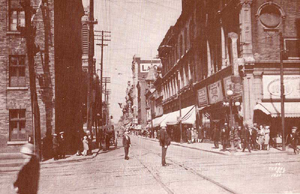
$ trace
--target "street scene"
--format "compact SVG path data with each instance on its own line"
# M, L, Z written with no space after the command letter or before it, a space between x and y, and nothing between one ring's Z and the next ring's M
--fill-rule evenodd
M91 0L0 0L0 68L1 72L0 97L0 193L19 193L23 194L52 193L197 193L300 193L300 98L300 0Z
M256 152L252 155L245 153L225 154L220 154L212 152L203 145L177 144L171 144L167 154L167 159L168 166L165 167L161 166L161 149L157 140L138 136L131 136L132 144L129 154L129 160L124 160L124 153L123 146L119 146L115 149L113 148L106 152L100 152L89 158L85 159L81 157L56 163L54 161L42 162L40 174L41 172L39 191L41 193L300 193L299 183L295 180L299 179L299 155L294 155L290 149L288 153L276 152L269 153L265 152ZM1 193L12 193L11 183L14 179L19 168L6 166L1 161L1 175L0 188Z

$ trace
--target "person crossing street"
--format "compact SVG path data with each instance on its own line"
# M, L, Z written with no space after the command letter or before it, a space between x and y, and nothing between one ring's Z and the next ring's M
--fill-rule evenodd
M166 166L167 165L166 163L166 159L165 159L166 157L167 149L170 144L170 138L166 130L166 124L164 123L161 124L160 135L160 145L162 148L162 166Z
M125 153L125 160L129 160L128 154L129 152L129 148L131 144L130 137L129 138L127 130L124 134L123 140L123 144Z

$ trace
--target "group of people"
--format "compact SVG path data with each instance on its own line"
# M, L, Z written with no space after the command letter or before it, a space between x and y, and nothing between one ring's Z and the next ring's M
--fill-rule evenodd
M193 143L200 142L199 135L198 137L198 132L196 128L191 127L192 128L188 128L186 131L186 135L188 143Z
M65 151L66 147L65 142L64 132L63 131L59 133L59 137L56 133L54 134L53 135L53 143L52 141L53 149L53 156L54 160L62 159L65 158Z
M255 122L252 127L250 127L246 124L245 126L234 126L230 128L232 129L229 128L228 123L224 123L224 125L220 130L215 126L212 133L212 137L216 148L219 148L219 142L221 142L222 148L222 150L225 150L230 147L236 149L242 149L244 152L246 148L251 152L251 150L269 150L270 148L270 126L266 126L260 125L259 128Z

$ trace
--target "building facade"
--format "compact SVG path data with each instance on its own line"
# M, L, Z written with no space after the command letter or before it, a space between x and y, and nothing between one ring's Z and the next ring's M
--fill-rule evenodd
M25 38L18 29L18 26L25 27L25 12L18 0L1 0L0 17L1 33L0 31L1 41L0 45L1 81L0 95L1 105L1 114L0 118L1 122L0 135L0 151L7 152L13 152L19 149L18 146L23 144L34 138L33 116L32 117L31 105L29 68L28 64ZM33 0L30 5L37 11L33 16L32 23L36 28L35 44L39 46L39 50L35 56L36 88L40 113L41 138L53 133L55 128L55 116L54 99L55 92L54 53L53 45L54 39L54 1L49 0L43 6L39 0Z
M134 124L138 124L142 126L142 128L145 128L147 124L147 116L146 103L146 99L145 95L146 93L146 89L149 88L147 84L146 80L150 67L155 66L159 66L160 64L160 60L156 59L145 60L140 58L141 57L134 56L133 59L132 63L132 67L133 81L132 80L133 88L132 104L133 112L133 119L138 123L134 123Z
M76 134L73 130L78 128L78 124L82 120L77 118L79 110L77 104L81 105L74 95L78 83L81 77L81 72L78 74L75 69L81 68L81 16L83 15L82 2L79 0L75 1L31 0L31 5L36 11L32 18L32 25L36 27L35 44L39 48L34 58L35 64L36 89L40 115L40 123L43 151L47 152L51 149L51 144L52 134L62 131L66 131L67 143L74 142ZM20 151L18 146L34 139L35 134L33 117L31 108L32 106L30 92L30 80L25 37L20 32L18 26L25 27L25 12L19 0L0 0L0 6L1 38L0 61L2 69L0 95L2 110L0 118L1 122L0 135L0 150L4 152L9 152Z
M222 126L227 121L231 126L256 123L264 125L271 125L271 135L279 134L280 128L280 32L283 36L282 46L285 51L283 57L283 65L285 92L285 106L286 128L290 128L293 124L299 126L298 118L300 114L294 107L299 106L300 94L298 87L300 70L299 61L299 5L299 1L254 1L248 0L192 1L182 0L182 12L175 25L170 27L158 49L163 66L162 71L163 104L164 114L169 113L192 106L196 107L196 115L195 125L210 128L214 126Z

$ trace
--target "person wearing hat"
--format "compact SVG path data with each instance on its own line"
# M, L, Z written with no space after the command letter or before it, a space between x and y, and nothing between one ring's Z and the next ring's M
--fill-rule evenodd
M124 134L123 139L123 143L125 154L125 160L129 160L128 154L129 152L129 148L131 144L130 138L128 134L128 131L125 131Z
M25 159L24 165L21 169L18 174L17 180L14 182L13 186L16 193L25 194L36 194L38 190L39 174L40 167L39 160L35 154L34 153L34 147L32 144L28 143L22 147L20 151Z
M166 162L165 158L166 158L167 149L170 144L170 138L166 130L166 123L161 123L160 128L161 126L160 133L160 145L162 148L162 166L166 166L167 165Z
M58 152L59 156L58 157L63 159L64 157L65 159L65 142L64 131L62 131L59 133L60 135L59 139L58 137L59 143L59 154Z
M52 143L53 147L53 156L54 160L58 160L58 156L59 152L58 154L59 146L59 141L56 133L53 134L53 139Z

